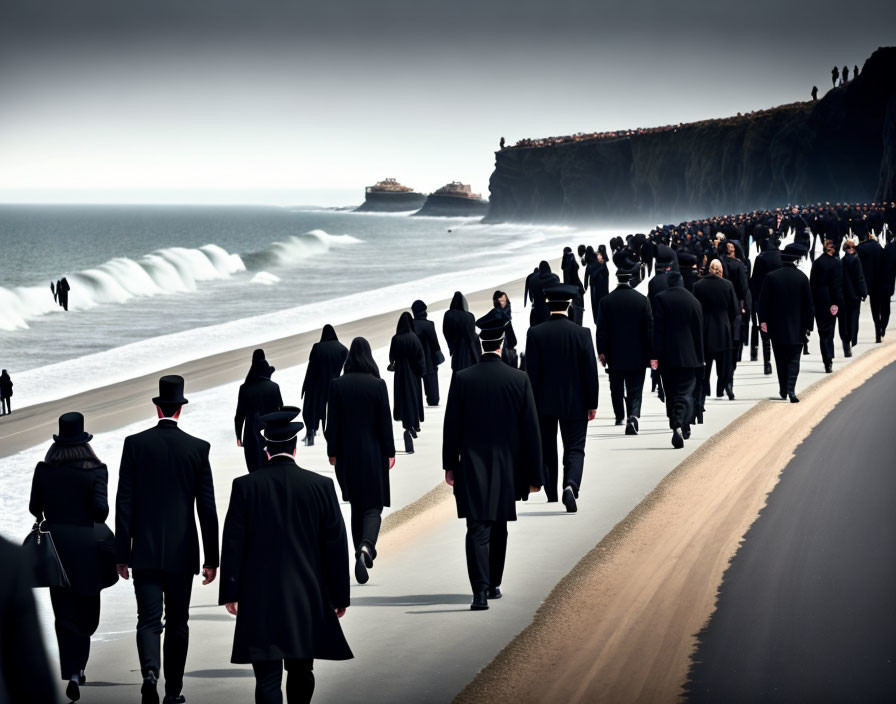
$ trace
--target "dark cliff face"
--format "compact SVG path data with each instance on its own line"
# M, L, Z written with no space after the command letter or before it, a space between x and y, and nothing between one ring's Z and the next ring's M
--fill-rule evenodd
M506 149L496 153L496 167L490 179L490 207L486 221L557 222L663 221L778 206L788 203L896 200L896 47L879 48L866 62L859 76L844 87L833 89L817 102L784 107L756 116L708 124L691 124L672 131L605 140L573 142L541 147Z

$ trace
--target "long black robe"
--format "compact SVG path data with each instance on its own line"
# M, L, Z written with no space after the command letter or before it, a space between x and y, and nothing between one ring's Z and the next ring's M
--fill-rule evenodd
M814 309L808 277L791 262L777 270L770 273L765 277L758 306L758 318L760 323L766 323L769 337L776 345L802 345L804 341L804 333L814 328Z
M279 455L254 472L234 479L223 532L219 604L239 603L231 662L238 663L287 659L320 659L345 660L353 657L334 610L349 606L348 546L345 527L332 480L297 466L291 457Z
M443 317L443 332L451 357L451 367L454 372L460 371L474 364L478 361L481 351L477 335L475 331L475 317L468 310L467 302L460 292L456 292L448 310Z
M716 275L711 274L695 282L693 294L701 304L703 320L703 332L704 360L713 357L733 348L735 343L733 326L740 310L732 282Z
M396 334L392 337L389 354L390 366L394 373L393 400L393 419L400 421L405 429L418 429L424 418L422 386L422 378L426 371L426 366L422 344L413 329L411 314L405 311L400 317Z
M600 301L609 294L609 271L605 262L598 262L596 258L587 264L584 286L586 291L590 285L590 299L593 318L596 325Z
M328 456L336 458L335 472L344 500L351 502L353 509L381 508L390 504L389 458L395 456L388 393L385 381L368 373L348 372L331 383L326 434Z
M484 354L478 364L456 375L449 392L443 429L443 468L454 473L454 493L459 517L480 521L501 521L516 520L515 500L527 498L530 486L541 487L544 483L539 425L532 388L527 375L506 365L494 354Z
M308 430L316 432L321 421L326 422L326 407L329 385L332 380L339 377L348 352L347 348L339 341L333 328L329 324L324 326L320 341L312 346L302 390L303 404L303 417Z
M545 261L540 263L538 276L534 277L529 285L529 289L533 302L533 306L530 315L530 327L532 327L546 321L550 316L550 311L546 301L544 290L553 287L560 283L559 277L551 272L550 267Z
M241 440L248 471L253 471L264 462L263 448L264 442L261 433L262 427L259 418L265 414L279 410L283 404L279 385L262 375L271 368L263 360L260 365L254 364L245 383L240 386L237 407L234 420L236 436Z

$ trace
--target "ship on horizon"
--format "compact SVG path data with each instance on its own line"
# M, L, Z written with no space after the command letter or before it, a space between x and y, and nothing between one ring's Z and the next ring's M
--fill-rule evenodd
M473 193L470 185L457 181L452 181L430 194L420 210L413 214L423 216L461 217L484 215L488 212L488 201L481 198L481 194Z
M365 202L355 210L359 212L396 212L411 211L419 208L424 205L426 198L424 194L415 192L413 188L401 184L394 178L386 178L373 185L365 188Z

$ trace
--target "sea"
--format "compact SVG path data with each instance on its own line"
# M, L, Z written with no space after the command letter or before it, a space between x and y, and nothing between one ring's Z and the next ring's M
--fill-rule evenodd
M404 214L355 213L347 210L261 206L0 205L0 367L7 369L14 380L14 409L142 375L196 358L382 312L409 307L412 301L449 298L455 290L472 292L527 275L543 259L561 257L562 247L605 242L613 232L602 230L583 231L564 226L482 224L477 219L414 217ZM65 276L71 286L68 313L55 303L50 285Z

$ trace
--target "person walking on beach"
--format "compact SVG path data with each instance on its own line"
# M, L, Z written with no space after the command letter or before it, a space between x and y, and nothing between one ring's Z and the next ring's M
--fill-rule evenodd
M597 365L592 341L587 329L574 323L566 314L571 300L577 293L575 286L559 285L543 290L552 317L543 324L529 329L526 346L527 372L533 388L541 433L542 452L547 500L555 503L558 499L558 464L557 433L559 425L563 445L562 501L568 513L577 512L576 502L582 482L587 424L596 417L598 398Z
M327 324L323 327L320 341L312 345L301 395L304 400L304 417L307 423L305 442L305 446L313 446L316 433L320 424L326 422L326 408L329 386L332 380L339 377L348 352L347 348L339 341L332 325Z
M205 558L202 571L205 586L215 580L219 561L218 522L208 443L183 432L178 425L182 408L189 401L183 396L184 379L170 374L159 379L159 395L153 398L159 420L156 426L124 439L116 503L117 570L127 581L133 568L138 613L137 646L143 683L141 690L143 704L158 704L157 682L162 671L161 634L165 631L164 654L165 704L175 704L186 700L181 694L189 637L188 621L193 575L199 573L199 544L194 513L198 514Z
M417 436L424 418L423 398L421 385L426 366L422 344L413 329L413 323L410 312L403 312L400 317L395 334L392 338L389 353L389 371L394 372L393 400L393 419L401 422L404 429L404 441L406 453L410 454L414 452L413 441Z
M11 412L11 397L13 394L13 383L6 369L3 369L0 375L0 415L9 415Z
M704 355L702 309L697 299L684 288L683 280L680 272L670 271L667 275L667 288L655 296L653 305L654 325L653 352L665 392L666 410L672 435L672 445L677 449L683 448L685 440L690 437L690 426L695 414L695 389L698 377L703 375Z
M450 305L443 318L443 335L446 341L451 359L452 375L476 363L479 358L479 344L475 330L475 317L469 312L467 302L461 291L456 291Z
M426 365L426 372L423 377L423 383L427 406L438 406L440 399L438 376L438 366L445 361L438 339L434 323L427 319L427 305L421 300L415 300L411 307L414 317L413 326L423 348Z
M814 312L809 280L803 272L798 269L797 263L806 250L798 244L789 244L782 252L783 267L766 275L760 296L759 307L760 328L769 335L773 349L781 399L789 399L791 403L799 402L795 390L800 364L801 351L807 335L813 328Z
M626 423L625 434L636 435L639 431L639 422L646 369L650 366L653 329L651 306L647 298L630 287L631 274L627 272L617 272L618 285L615 290L601 300L596 329L596 344L599 363L609 369L611 399L617 426Z
M577 288L579 292L573 299L570 311L570 317L577 325L582 325L584 310L584 299L583 301L584 288L578 273L579 265L570 247L564 247L561 263L561 268L563 272L563 283Z
M300 409L287 407L262 417L265 450L270 459L260 470L234 479L223 531L219 603L236 618L231 663L251 663L256 678L255 701L261 704L282 703L282 670L287 670L286 699L290 704L311 702L315 685L313 659L347 660L353 657L339 624L350 603L350 591L345 527L332 480L295 464L297 437L304 425L295 421Z
M68 588L50 586L49 591L54 614L62 680L67 683L66 695L71 702L80 700L80 686L86 682L85 672L90 650L90 640L97 628L100 616L100 591L119 580L115 568L115 543L112 531L104 524L109 512L107 492L108 474L106 466L98 459L89 443L93 436L84 431L84 416L73 411L59 416L59 430L43 461L38 463L33 473L29 511L51 534L60 559L70 583Z
M781 254L779 249L777 240L767 238L760 240L760 253L756 258L750 279L750 285L751 295L754 302L753 311L753 333L758 329L762 344L763 370L765 375L772 375L771 358L771 343L767 332L759 329L758 316L758 304L765 278L770 272L781 268L782 264ZM759 343L751 338L751 359L754 358L753 349ZM758 349L755 357L758 357Z
M842 262L836 255L833 240L824 239L824 253L813 262L810 274L810 286L819 338L820 349L825 372L832 373L833 369L832 364L835 352L834 345L834 337L839 311L843 307Z
M872 320L875 330L875 342L880 343L885 333L882 329L881 316L886 287L884 273L884 251L874 236L869 234L856 246L856 252L861 263L868 293Z
M733 330L739 308L733 284L723 276L723 266L719 259L713 259L709 267L709 274L695 283L693 293L701 305L703 324L703 335L705 370L701 385L701 399L705 399L710 393L710 382L713 364L715 362L717 376L716 389L716 398L722 398L723 393L727 393L729 399L734 400L731 381L734 372L733 361L734 346L737 342L734 337Z
M237 444L243 448L247 470L251 472L258 468L265 460L262 446L261 427L259 418L263 415L280 409L283 405L279 385L270 379L275 368L266 361L264 349L256 349L253 353L251 367L244 383L240 386L236 412L234 420Z
M593 320L596 326L599 306L602 299L609 294L609 274L604 253L595 251L589 247L586 253L586 268L584 282L586 292L590 285L590 298Z
M868 293L861 263L855 250L855 240L849 238L844 241L843 248L844 254L841 260L842 273L843 306L839 312L839 333L843 347L845 357L852 357L851 347L857 344L861 303L866 297Z
M531 384L526 374L501 362L501 350L507 321L493 310L475 322L480 327L483 352L479 363L457 374L449 392L443 428L442 461L446 483L452 486L459 518L465 519L467 527L465 544L468 574L473 594L471 610L485 610L489 608L488 600L500 599L507 544L507 522L516 520L516 500L525 499L543 485L542 456L537 412Z
M368 341L361 336L352 341L343 376L333 381L330 386L326 435L328 460L334 467L343 498L351 504L351 529L355 559L355 575L358 582L364 584L377 556L376 545L379 533L383 508L390 505L390 471L396 462L387 386L381 378Z
M556 285L560 283L559 277L551 271L550 266L547 261L540 261L538 274L532 280L529 285L529 291L532 298L533 304L530 314L530 328L548 320L550 316L550 311L548 307L544 293L545 289Z
M518 340L515 334L512 323L512 313L511 304L508 296L505 291L498 290L493 293L493 309L495 314L506 321L505 333L501 356L503 361L510 366L515 369L519 367L519 357L517 351Z

